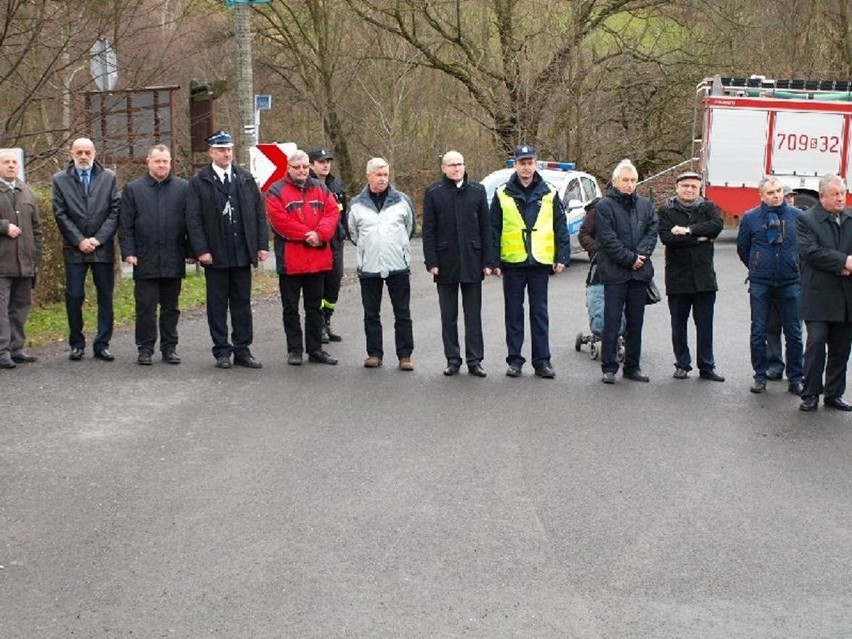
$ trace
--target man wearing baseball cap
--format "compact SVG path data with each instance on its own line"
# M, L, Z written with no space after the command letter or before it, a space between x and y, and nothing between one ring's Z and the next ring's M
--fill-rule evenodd
M675 360L674 379L686 379L692 363L687 337L689 316L691 311L696 328L696 361L700 378L723 383L724 377L716 372L713 348L713 321L717 282L714 266L714 241L723 230L723 221L715 204L701 196L702 177L698 173L684 172L676 177L676 195L670 198L657 210L660 240L665 246L665 276L666 292L671 319L672 341Z
M521 355L524 339L524 302L525 290L528 297L532 347L532 363L536 376L547 379L555 378L549 345L548 290L549 276L564 270L570 259L570 241L564 208L555 188L546 182L536 170L536 148L528 144L520 144L514 151L515 172L507 183L497 188L490 209L494 253L499 252L499 261L491 264L493 273L503 278L505 325L507 349L507 376L515 378L521 376L525 358Z
M309 152L310 176L317 179L331 191L337 203L339 218L337 229L330 242L332 253L332 269L324 273L321 306L324 319L322 334L322 343L343 341L339 334L334 333L331 326L331 318L334 312L338 298L343 275L343 251L346 234L346 196L343 183L331 173L333 155L326 148L318 148Z

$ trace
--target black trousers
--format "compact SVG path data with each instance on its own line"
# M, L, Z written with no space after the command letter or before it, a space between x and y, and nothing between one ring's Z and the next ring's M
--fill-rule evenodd
M437 284L442 327L442 338L445 356L448 364L462 365L459 341L458 326L459 289L461 293L465 330L465 358L469 367L482 362L484 349L481 319L482 287L481 281L480 282Z
M93 345L95 352L108 348L112 337L114 320L113 309L114 266L112 262L83 263L65 262L66 280L66 308L69 327L69 347L85 349L86 341L84 333L83 306L85 299L85 283L87 272L91 270L97 298L97 331Z
M331 271L323 272L321 302L321 307L325 316L331 316L334 310L339 297L339 293L343 276L344 262L344 251L343 240L335 240L331 242L333 259Z
M604 327L601 348L601 368L603 373L617 373L619 366L617 357L618 337L624 316L626 322L625 335L625 357L623 367L624 371L633 372L640 370L640 363L642 343L642 334L646 301L647 282L636 280L630 280L624 283L604 284Z
M364 309L364 322L367 352L369 356L383 357L383 337L381 319L381 305L383 289L386 282L392 306L395 320L394 324L396 352L397 358L407 358L411 356L414 347L413 328L410 311L410 282L408 274L391 275L385 279L377 277L360 279L362 302Z
M253 323L250 303L252 274L250 267L205 268L208 325L213 343L212 350L214 357L228 357L233 353L235 357L247 357L251 355L250 347L253 340ZM228 315L230 311L232 331L230 344L228 338Z
M178 303L182 285L182 278L135 279L134 288L136 318L135 337L138 350L153 353L158 335L158 324L157 311L159 306L159 326L160 348L162 353L174 351L178 342L177 326L180 314Z
M803 396L816 396L824 393L826 398L841 398L845 392L847 364L852 344L852 323L838 322L806 321L807 335L804 363ZM825 372L825 384L823 387L823 372Z
M550 362L551 356L549 345L548 286L551 271L549 267L526 267L504 268L502 278L504 297L504 315L507 352L506 362L511 365L523 365L526 361L522 354L524 339L524 310L525 290L529 305L529 318L531 338L531 357L534 368Z
M676 368L681 368L688 371L692 370L692 363L688 340L688 321L691 311L696 333L696 360L699 371L713 371L715 367L713 347L713 330L714 308L716 296L715 290L690 294L673 294L668 296L668 303L671 319L672 342Z
M310 354L322 350L322 336L323 316L321 308L321 301L323 293L323 282L325 273L296 274L295 275L279 274L279 288L282 304L282 315L288 353L303 354L303 336L298 307L300 296L303 297L303 306L305 313L304 349Z

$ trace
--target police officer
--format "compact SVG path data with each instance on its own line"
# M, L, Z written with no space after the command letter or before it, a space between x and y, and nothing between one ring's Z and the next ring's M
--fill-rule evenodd
M493 264L493 273L503 278L505 325L507 349L507 377L520 377L525 359L521 353L524 340L524 295L527 290L532 347L532 365L537 376L548 379L555 378L549 345L548 286L550 273L562 273L570 259L570 241L564 209L555 187L547 183L536 170L536 148L523 143L514 150L515 172L508 181L497 189L490 208L493 246L499 249L499 263Z

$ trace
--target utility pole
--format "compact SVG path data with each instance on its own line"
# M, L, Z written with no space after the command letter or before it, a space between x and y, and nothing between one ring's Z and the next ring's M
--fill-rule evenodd
M247 168L250 163L250 157L249 148L257 144L254 111L254 97L251 40L251 7L249 2L234 3L234 23L237 48L238 102L238 113L241 126L238 163Z

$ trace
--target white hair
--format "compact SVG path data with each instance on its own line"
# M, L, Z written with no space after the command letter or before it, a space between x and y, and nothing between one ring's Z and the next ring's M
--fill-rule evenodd
M389 168L389 162L383 158L379 157L375 157L370 159L367 163L366 168L366 173L369 175L378 169L383 168Z
M288 156L288 162L293 163L300 160L309 161L309 157L307 153L303 150L298 148Z
M619 162L613 171L612 178L613 183L617 182L622 174L628 172L634 175L638 178L638 172L635 166L630 160L625 158Z

